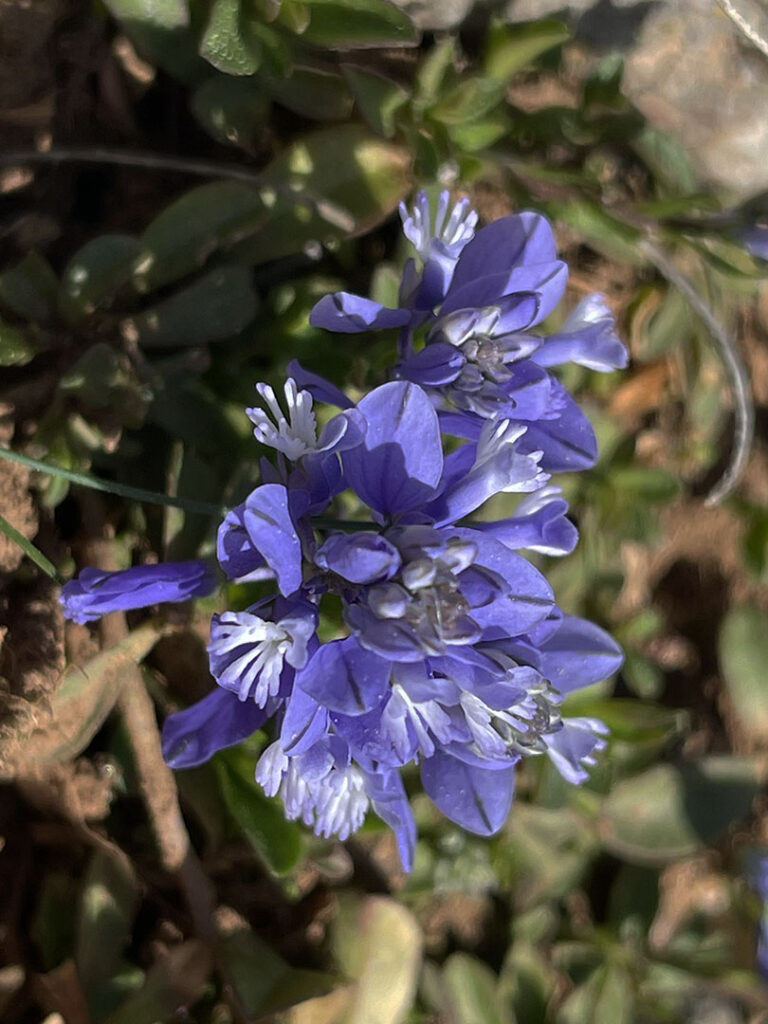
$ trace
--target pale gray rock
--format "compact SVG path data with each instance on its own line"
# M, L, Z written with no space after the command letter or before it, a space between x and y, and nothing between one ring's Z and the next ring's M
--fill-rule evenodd
M768 60L747 42L711 0L670 0L648 17L632 51L628 54L623 89L650 122L680 140L707 180L727 190L733 198L741 198L768 187ZM758 5L739 0L740 10L756 19L760 13Z

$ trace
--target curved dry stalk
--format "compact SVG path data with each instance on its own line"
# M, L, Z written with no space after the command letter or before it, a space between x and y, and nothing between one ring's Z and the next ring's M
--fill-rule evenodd
M140 789L157 847L162 867L177 878L191 916L195 933L213 952L218 970L229 996L230 1007L237 1024L248 1024L248 1017L237 994L228 965L217 955L218 937L215 919L215 897L214 890L193 847L180 808L175 777L163 758L161 743L153 702L147 691L139 668L136 666L125 675L117 706L123 717L132 751ZM86 491L83 512L93 538L83 546L83 553L89 565L109 570L117 569L111 543L104 537L102 513L95 496ZM103 617L100 624L102 647L107 648L121 641L128 632L123 612L113 612Z
M261 188L260 197L266 208L272 206L276 196L281 195L291 206L300 201L309 206L328 223L344 231L353 232L357 226L354 216L340 204L313 193L305 182L299 190L272 180L265 182L263 172L232 163L105 147L54 147L47 150L28 149L10 150L0 154L0 167L13 167L18 165L72 163L101 164L177 172L203 178L226 178L242 181Z
M717 0L718 5L736 26L745 38L765 56L768 57L768 42L741 13L740 11L735 8L731 0Z
M706 497L706 504L711 506L719 503L734 490L746 468L753 440L755 412L748 375L732 335L718 319L688 279L679 270L655 242L646 237L640 243L640 248L668 282L678 289L705 325L725 370L734 403L734 440L728 465L720 478Z
M200 177L224 177L254 183L261 182L261 173L252 169L220 161L211 161L140 151L135 151L106 147L53 147L46 150L28 149L8 150L0 155L0 166L11 166L27 164L85 163L114 165L147 169L173 171Z

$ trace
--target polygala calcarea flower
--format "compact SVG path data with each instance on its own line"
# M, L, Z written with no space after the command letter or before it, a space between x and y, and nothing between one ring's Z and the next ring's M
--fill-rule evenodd
M562 613L546 579L521 552L567 555L578 539L553 473L592 466L596 456L595 436L586 417L549 368L569 360L602 372L627 364L609 309L596 294L581 300L556 334L542 334L541 324L563 296L567 276L547 220L531 212L506 217L480 229L466 199L454 204L442 193L433 226L427 197L420 193L412 211L401 208L404 230L419 256L405 264L397 309L346 292L324 297L311 312L313 325L341 333L397 328L400 340L390 379L354 403L334 384L292 362L282 393L258 383L258 403L248 411L257 441L274 454L262 463L262 483L220 525L217 548L219 567L230 580L272 579L275 592L244 610L218 612L212 619L208 651L216 688L199 703L167 718L163 738L166 760L177 769L197 765L271 721L273 736L254 768L264 792L281 797L288 818L301 820L319 835L348 838L372 809L395 831L404 868L412 867L416 834L400 771L417 764L425 791L448 818L473 832L489 836L503 826L513 800L516 764L524 757L547 756L569 782L580 783L605 743L606 728L599 720L562 714L564 695L613 674L623 657L615 642L593 623ZM62 590L65 612L81 622L107 612L199 596L213 589L211 569L203 562L138 567L113 574L86 569ZM518 496L513 513L500 520L472 521L472 514L500 492ZM342 611L343 635L321 642L317 626L327 597ZM329 403L339 409L318 431L314 402ZM358 509L353 522L336 519L340 507Z

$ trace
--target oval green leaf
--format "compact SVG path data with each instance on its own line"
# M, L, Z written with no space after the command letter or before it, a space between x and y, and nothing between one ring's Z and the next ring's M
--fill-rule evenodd
M298 114L309 119L334 121L347 119L352 111L353 98L347 85L342 77L334 72L308 66L294 67L289 77L271 79L265 83L265 87L277 102Z
M98 237L90 241L78 251L68 264L63 274L59 296L59 310L72 323L91 313L98 307L108 307L117 294L130 280L134 263L143 250L139 239L128 235L113 234Z
M370 895L358 903L345 902L335 923L334 940L338 962L345 973L356 981L352 994L350 1006L343 1019L346 1024L401 1024L411 1007L415 996L422 955L422 936L420 926L410 911L392 899Z
M491 24L484 63L484 70L489 77L505 82L545 52L568 39L570 35L569 29L563 22L552 19L542 19L530 23L509 25L497 22Z
M418 34L411 20L396 6L388 0L303 0L303 6L309 11L310 20L302 35L304 41L322 47L344 49L352 49L399 46L413 46L418 40Z
M155 27L169 29L179 28L187 25L189 21L189 13L186 0L105 0L105 5L115 18L135 22L145 22Z
M214 138L223 144L235 146L248 146L254 138L258 129L266 123L269 110L269 100L259 82L245 78L235 78L216 75L203 82L193 93L190 100L191 110L202 127Z
M228 74L242 76L253 75L261 63L261 46L250 30L247 18L243 18L240 0L215 0L206 29L201 42L200 53L207 61L219 70Z
M141 347L173 347L198 345L230 338L240 332L252 321L257 309L257 299L248 269L240 266L223 266L210 271L193 284L136 317L123 321L123 330L135 332Z
M45 259L35 252L30 252L17 264L0 274L0 303L20 317L33 322L46 322L52 319L56 310L56 302L59 284L56 275Z
M443 976L448 1013L448 1018L456 1024L514 1024L512 1017L504 1008L498 992L498 979L489 967L476 958L464 953L454 953L447 960L443 967Z
M285 874L295 867L301 854L301 831L296 824L287 820L282 805L275 799L266 797L254 779L254 765L251 758L238 750L230 750L219 753L213 762L218 776L223 798L229 812L251 844L254 850L276 874Z
M681 765L661 764L616 784L604 802L600 816L600 833L606 848L629 862L642 865L660 865L692 854L722 834L732 822L747 814L754 798L763 783L758 763L751 758L713 757Z
M345 125L311 132L289 147L266 168L262 177L263 184L274 187L275 205L269 220L234 251L233 255L243 262L255 263L301 252L310 244L326 243L369 231L393 211L412 188L411 155L406 148L381 140L359 125Z
M768 733L768 620L764 612L755 606L748 605L729 610L721 626L718 643L719 659L724 681L735 712L742 728L751 736L764 738Z
M150 224L142 236L143 253L135 263L133 272L134 284L142 292L153 290L180 278L203 266L208 258L218 250L230 247L265 224L269 212L257 189L238 182L226 181L205 184L188 192L163 210Z
M410 98L410 92L398 83L376 72L349 64L343 64L342 70L351 88L361 114L366 121L377 134L390 138L395 134L395 114Z
M0 318L0 367L22 366L31 361L35 354L35 348L22 331L15 329Z

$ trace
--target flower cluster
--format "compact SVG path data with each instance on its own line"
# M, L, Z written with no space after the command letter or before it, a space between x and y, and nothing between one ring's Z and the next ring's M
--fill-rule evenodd
M569 782L583 782L607 731L599 720L562 716L563 696L615 672L622 658L614 641L593 623L561 613L547 580L519 551L567 554L578 538L552 473L589 467L597 456L593 428L549 368L568 359L602 371L626 364L608 308L597 295L583 300L556 334L545 335L537 328L562 297L567 275L547 220L533 212L506 217L479 230L465 199L452 207L443 192L433 227L427 198L420 194L413 211L401 210L405 233L419 255L405 266L397 309L342 292L323 298L312 311L312 324L342 333L398 328L399 350L391 378L354 403L333 384L293 363L282 395L259 383L257 405L248 411L257 441L275 454L261 462L262 483L226 516L218 532L217 562L230 580L273 579L274 593L243 611L222 611L212 618L209 651L215 690L200 703L167 718L163 738L166 760L176 768L196 765L274 719L274 738L257 762L256 778L268 794L281 796L288 818L300 819L322 836L349 837L371 808L395 831L404 867L412 866L416 832L400 771L418 764L424 789L447 817L472 832L489 836L503 826L513 798L516 764L526 756L548 756ZM210 574L198 562L105 573L86 570L62 592L66 612L83 622L114 608L138 607L160 600L182 600L213 589ZM519 495L513 515L492 522L467 518L499 491ZM338 637L321 642L318 619L326 601L342 611ZM333 404L338 409L318 432L314 402ZM354 521L339 519L339 508L361 508Z

